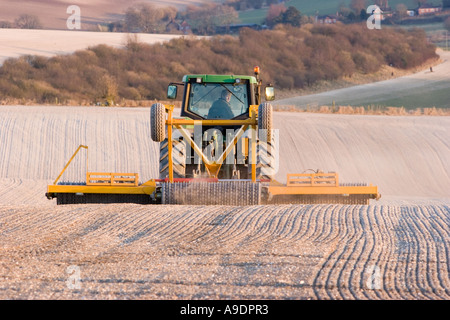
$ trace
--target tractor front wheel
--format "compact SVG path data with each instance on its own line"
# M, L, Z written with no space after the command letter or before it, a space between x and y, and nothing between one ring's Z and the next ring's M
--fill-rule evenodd
M161 103L156 103L151 106L150 116L151 124L151 137L153 141L158 142L162 142L165 138L165 106Z

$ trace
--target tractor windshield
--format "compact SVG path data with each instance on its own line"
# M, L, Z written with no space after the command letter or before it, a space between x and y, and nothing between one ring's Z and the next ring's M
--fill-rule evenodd
M243 81L239 83L191 83L188 105L188 110L206 119L231 119L247 112L248 108L248 99L247 82Z

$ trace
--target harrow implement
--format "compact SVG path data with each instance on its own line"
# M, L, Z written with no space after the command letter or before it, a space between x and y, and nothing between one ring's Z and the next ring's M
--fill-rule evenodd
M259 77L259 68L255 68L255 76L215 75L185 75L181 83L171 83L168 87L167 98L176 99L178 86L185 87L181 109L181 118L173 118L174 106L156 103L150 108L151 139L160 144L159 177L140 183L138 173L86 172L86 182L79 184L58 182L80 149L89 147L80 145L53 184L48 186L46 196L50 199L57 198L57 204L84 203L120 203L129 202L142 204L189 205L248 205L294 203L307 204L311 203L368 204L371 199L379 199L380 195L376 186L361 184L341 184L337 173L326 173L319 171L312 173L288 174L286 184L280 183L274 179L278 161L278 144L276 130L272 128L273 108L269 101L274 99L273 86L265 86L264 94L266 102L261 102L261 92L262 82Z

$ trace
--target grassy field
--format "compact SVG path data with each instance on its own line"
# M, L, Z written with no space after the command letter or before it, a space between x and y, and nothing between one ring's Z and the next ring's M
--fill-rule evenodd
M350 3L350 0L317 0L313 1L305 0L292 0L285 3L286 7L290 6L294 6L304 14L309 16L313 16L317 14L322 15L331 14L335 14L339 8L340 4L344 3L347 7ZM267 13L268 8L262 8L257 10L249 10L240 12L239 16L240 20L244 23L262 23ZM397 5L401 3L406 5L409 8L416 8L415 0L392 0L388 3L394 10ZM433 4L441 4L443 1L433 1Z
M340 5L344 4L349 7L350 0L318 0L314 1L300 0L292 0L285 3L286 7L290 6L294 6L304 14L310 16L332 14L336 14ZM425 30L431 41L441 48L448 50L448 37L450 37L450 33L446 33L446 30L442 22L429 23L425 23L398 25L402 28L410 29L413 28L420 28ZM239 11L239 18L242 23L262 23L263 24L269 8L265 7L257 10L253 10ZM414 0L390 0L389 4L394 11L398 4L405 4L408 8L412 9L417 7ZM443 1L433 1L432 3L435 5L441 4Z
M406 109L425 108L449 108L449 92L448 88L443 88L441 89L429 90L421 92L408 92L408 94L401 97L393 98L386 97L386 99L381 101L377 102L377 106L390 106L405 107ZM361 104L364 106L370 106L370 102L366 104Z
M430 65L423 65L424 69L413 74L387 80L352 86L345 88L327 90L319 93L287 98L275 101L274 104L281 106L294 106L301 109L313 107L317 108L323 106L341 106L364 107L376 110L381 108L392 107L403 108L408 111L413 111L419 108L437 108L448 109L450 100L449 85L450 56L448 51L438 51L442 62L430 62ZM428 69L431 65L433 69L433 73Z
M450 33L445 28L443 22L436 22L434 23L428 23L409 25L403 25L399 27L407 29L417 28L421 28L425 31L427 35L429 40L437 46L445 50L448 50L450 43Z

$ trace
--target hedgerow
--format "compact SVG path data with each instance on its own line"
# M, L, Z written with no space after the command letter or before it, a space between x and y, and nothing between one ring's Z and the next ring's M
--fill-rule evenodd
M151 45L130 41L125 48L115 48L105 45L100 45L68 55L62 55L50 58L35 56L25 56L5 61L0 68L0 99L12 98L29 100L39 103L64 103L68 101L81 101L117 103L123 100L145 100L164 99L167 83L174 81L180 81L183 75L191 73L244 74L250 74L256 64L261 67L263 80L281 89L296 89L311 86L322 80L334 80L357 73L372 73L387 65L404 69L413 68L436 56L434 45L428 43L424 32L420 29L408 31L399 29L385 28L381 30L370 30L363 24L322 26L310 25L299 28L284 25L280 25L271 30L258 31L244 28L237 37L225 35L208 38L180 37L164 43Z

